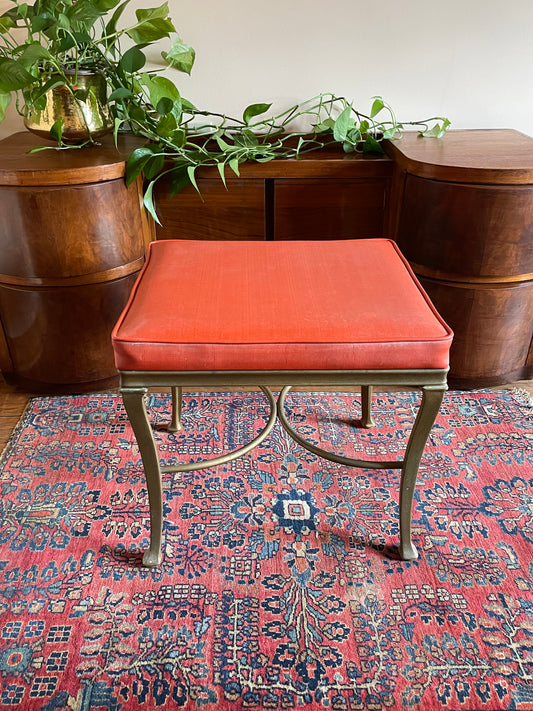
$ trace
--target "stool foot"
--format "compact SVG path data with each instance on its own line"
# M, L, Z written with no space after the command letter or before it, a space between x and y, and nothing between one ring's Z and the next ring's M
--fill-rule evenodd
M145 552L143 556L142 561L143 566L148 567L156 567L161 563L162 559L162 554L160 549L155 551L149 549Z
M375 423L372 417L371 409L372 403L372 386L366 386L362 385L361 388L361 408L362 412L361 421L361 426L364 428L371 428L375 426Z
M406 544L400 544L399 550L400 558L405 561L412 561L418 559L419 556L416 547L410 542Z

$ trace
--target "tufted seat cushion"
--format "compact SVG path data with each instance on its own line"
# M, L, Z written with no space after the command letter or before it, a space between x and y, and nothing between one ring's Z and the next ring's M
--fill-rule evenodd
M122 370L171 371L278 370L447 369L452 332L437 313L394 242L386 239L266 242L165 240L150 244L146 263L112 335L117 369Z

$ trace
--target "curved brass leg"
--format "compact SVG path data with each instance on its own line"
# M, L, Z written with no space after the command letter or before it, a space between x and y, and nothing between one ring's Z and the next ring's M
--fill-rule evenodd
M281 391L278 400L278 417L282 425L288 434L300 445L318 456L330 461L356 468L384 469L401 469L403 464L403 460L383 461L379 461L355 459L329 452L317 446L303 438L290 424L287 419L284 406L286 396L293 386L285 386Z
M375 426L375 423L372 417L371 406L372 408L372 386L363 385L361 388L361 410L362 408L361 425L364 428L371 428Z
M400 557L404 560L414 560L418 558L418 553L411 539L412 504L420 461L431 429L434 423L440 407L446 388L426 386L422 388L422 401L406 449L401 476L399 505L400 511L400 545L399 549Z
M164 466L161 467L161 472L166 473L170 472L191 471L195 471L227 463L249 452L263 441L275 425L277 412L276 402L272 393L268 387L264 386L259 386L268 399L271 409L268 421L263 430L251 441L245 445L233 451L208 460L202 460L195 462Z
M172 432L180 431L182 428L181 418L182 408L182 386L172 386L171 390L172 392L172 416L171 421L167 427L167 431Z
M161 474L158 455L152 430L147 414L144 399L147 388L123 388L121 393L126 410L139 447L144 469L148 493L150 517L150 545L143 557L143 565L150 567L157 566L161 562L162 556L161 551L163 514Z

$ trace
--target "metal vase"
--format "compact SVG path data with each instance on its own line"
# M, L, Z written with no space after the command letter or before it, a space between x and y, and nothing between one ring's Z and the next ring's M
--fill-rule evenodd
M83 101L73 96L66 86L62 85L51 89L46 95L46 105L42 111L33 110L24 120L25 127L33 133L45 139L51 139L50 131L55 122L60 118L64 120L62 137L65 142L80 143L92 138L97 139L113 130L113 120L108 107L105 77L101 74L86 70L64 72L71 81L72 88L76 90L80 89L88 92L86 97Z

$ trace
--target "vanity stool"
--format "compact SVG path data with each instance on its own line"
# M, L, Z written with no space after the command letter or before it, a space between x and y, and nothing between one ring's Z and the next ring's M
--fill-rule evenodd
M381 239L325 241L216 241L162 240L150 244L145 264L112 334L116 366L120 375L120 390L141 454L147 484L150 512L150 545L142 560L146 567L160 564L163 517L161 473L214 467L244 454L265 439L278 416L283 426L298 443L318 455L351 467L401 469L400 500L400 557L410 561L418 556L411 539L411 516L413 496L421 456L445 392L452 332L436 311L393 241ZM302 438L287 421L283 403L292 385L323 388L344 386L361 388L362 427L372 427L371 401L373 385L415 387L422 391L421 403L402 461L365 461L327 452ZM217 386L260 386L270 403L270 416L264 430L243 448L211 460L161 467L144 401L148 387L171 387L174 405L169 430L180 429L181 395L183 386L210 387ZM281 388L277 403L270 389L272 385Z

